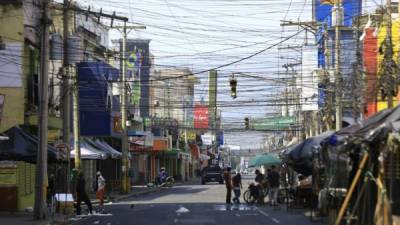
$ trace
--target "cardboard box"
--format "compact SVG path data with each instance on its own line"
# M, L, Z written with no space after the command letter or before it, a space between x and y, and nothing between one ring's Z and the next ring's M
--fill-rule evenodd
M55 193L56 205L56 212L62 214L66 215L70 215L74 214L74 200L72 194L68 193L57 193L56 195Z

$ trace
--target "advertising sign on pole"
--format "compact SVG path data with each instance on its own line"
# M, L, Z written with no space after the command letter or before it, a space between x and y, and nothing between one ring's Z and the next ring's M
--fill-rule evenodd
M199 104L196 104L194 110L194 128L197 129L206 129L208 128L209 120L209 115L208 106Z

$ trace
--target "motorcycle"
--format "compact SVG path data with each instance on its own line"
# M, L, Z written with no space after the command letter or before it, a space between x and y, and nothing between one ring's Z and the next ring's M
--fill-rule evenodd
M153 181L155 182L147 185L149 187L155 187L153 186L162 187L172 187L174 185L175 181L173 177L171 176L169 176L165 178L164 179L160 177L157 177L155 181Z

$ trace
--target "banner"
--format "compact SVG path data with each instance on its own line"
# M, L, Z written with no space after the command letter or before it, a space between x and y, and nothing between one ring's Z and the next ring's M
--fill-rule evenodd
M142 39L128 39L126 46L126 53L125 57L127 58L127 77L139 82L140 86L139 90L135 89L136 93L134 95L139 97L139 100L135 97L134 101L139 101L140 104L135 106L140 112L141 117L149 117L149 111L150 101L149 103L150 89L149 83L150 75L150 68L151 64L150 57L149 46L150 40ZM138 91L141 95L136 95Z
M194 108L194 128L197 129L208 129L209 118L208 107L207 105L196 104Z

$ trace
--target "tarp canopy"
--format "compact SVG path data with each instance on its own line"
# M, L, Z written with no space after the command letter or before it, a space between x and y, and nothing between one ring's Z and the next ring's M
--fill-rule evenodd
M101 160L106 159L110 157L110 154L107 152L102 151L94 147L88 143L84 140L81 140L80 145L81 159L86 160L95 160L99 159ZM75 158L75 152L73 146L73 144L70 145L72 146L71 153L71 158Z
M329 131L316 136L311 137L296 145L291 146L286 149L281 155L284 162L290 166L297 172L307 176L312 174L313 166L313 158L315 154L317 154L321 147L321 142L332 135L335 132Z
M122 154L108 145L105 145L105 143L100 141L101 140L94 140L94 141L88 138L84 138L84 141L88 143L99 150L108 154L111 158L115 159L117 158L121 158Z
M114 148L107 143L103 141L97 140L94 142L101 144L105 147L109 149L112 153L114 155L118 158L121 158L122 156L122 155L121 151L119 151Z
M8 136L8 140L0 140L0 160L8 160L23 161L31 163L36 163L37 158L38 146L38 138L29 134L23 130L19 127L13 127L3 133ZM47 156L48 158L48 162L54 162L66 159L65 153L58 151L55 147L48 145L48 152Z
M348 157L344 152L352 151L363 141L374 142L382 139L386 139L386 136L389 131L394 131L398 130L398 126L400 119L400 104L397 107L390 109L383 110L368 118L361 123L347 127L335 133L328 139L324 141L324 151L321 152L323 160L325 164L339 165L339 163L345 164Z
M249 163L249 167L263 166L267 166L278 165L282 164L282 161L276 156L272 154L264 154L252 158Z

